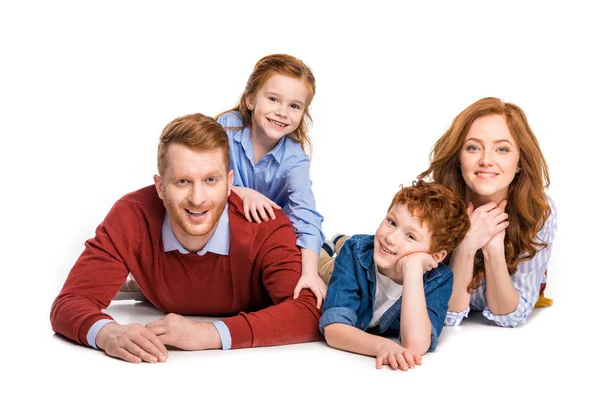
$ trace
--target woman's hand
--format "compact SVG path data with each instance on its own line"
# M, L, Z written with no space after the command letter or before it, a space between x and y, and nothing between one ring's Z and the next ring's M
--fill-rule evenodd
M471 226L460 246L474 252L484 247L494 238L492 245L496 246L499 240L503 244L505 230L508 226L508 215L504 212L507 202L505 199L498 204L492 201L475 209L472 203L468 205L467 212L470 218Z

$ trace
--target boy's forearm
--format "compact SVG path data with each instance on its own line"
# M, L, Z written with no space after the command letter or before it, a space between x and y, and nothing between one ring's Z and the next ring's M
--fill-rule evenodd
M401 311L401 323L400 330L402 341L402 346L413 352L413 354L425 354L431 345L431 322L428 315L423 283L423 270L421 265L411 265L407 264L403 270L403 287Z
M376 356L380 348L388 339L367 333L355 327L339 323L335 323L324 327L325 338L329 346L339 349L369 356Z

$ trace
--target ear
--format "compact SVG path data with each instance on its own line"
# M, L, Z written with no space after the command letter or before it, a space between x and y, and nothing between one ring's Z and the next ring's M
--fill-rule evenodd
M228 179L228 190L227 195L229 196L231 192L231 189L233 185L234 177L234 171L232 170L230 170L228 174L227 181Z
M441 250L441 251L431 254L432 257L436 263L443 261L447 254L447 251L445 250Z
M254 106L254 100L250 97L246 97L245 101L246 105L247 108L251 111L253 110Z
M158 175L154 175L154 182L155 188L160 199L164 201L162 194L163 188L162 178Z

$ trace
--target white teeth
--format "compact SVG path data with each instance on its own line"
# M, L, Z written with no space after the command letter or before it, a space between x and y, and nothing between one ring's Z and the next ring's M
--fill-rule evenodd
M498 174L490 173L476 173L476 175L482 176L493 177L491 176L495 176Z
M194 216L199 216L203 215L208 211L204 211L194 212L190 210L185 210L189 213Z
M273 120L269 120L272 124L277 126L279 127L283 127L286 125Z

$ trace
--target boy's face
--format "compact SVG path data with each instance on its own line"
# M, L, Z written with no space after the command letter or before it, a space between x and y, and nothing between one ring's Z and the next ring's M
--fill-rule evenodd
M377 266L381 268L393 268L399 259L409 254L417 252L422 252L429 253L432 235L426 223L421 224L418 218L412 215L405 204L396 204L391 208L375 233L374 250L374 261Z

